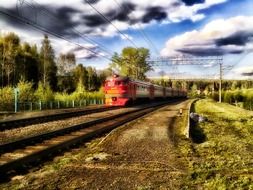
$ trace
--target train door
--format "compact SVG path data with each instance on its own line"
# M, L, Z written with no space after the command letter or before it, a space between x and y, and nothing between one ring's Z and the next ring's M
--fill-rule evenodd
M150 95L150 99L154 99L154 86L152 85L151 84L149 89Z
M134 83L130 82L129 85L129 98L133 100L137 99L136 98L136 88Z
M136 100L136 84L133 84L133 96L132 94L133 100Z

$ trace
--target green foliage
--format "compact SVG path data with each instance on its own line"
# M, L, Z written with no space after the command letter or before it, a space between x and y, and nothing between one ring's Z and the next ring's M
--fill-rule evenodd
M47 82L50 86L50 88L56 90L57 80L56 74L57 72L57 67L55 61L54 49L52 47L49 39L47 35L45 35L43 40L42 43L40 53L40 73L42 74L41 78L40 78L44 85L46 85Z
M10 33L3 37L2 50L2 73L3 74L2 79L5 79L5 81L7 85L11 85L13 81L15 75L14 74L16 65L17 65L16 59L20 45L20 41L19 37L15 34L14 33Z
M38 101L46 102L49 101L53 101L54 99L54 95L52 90L51 89L49 84L47 82L44 86L42 83L43 82L39 82L37 90L35 92L35 96Z
M58 74L61 76L65 76L69 74L72 69L73 71L74 65L75 67L76 61L75 55L76 54L68 52L70 53L64 54L61 53L58 58L57 61Z
M55 100L60 101L81 101L89 99L94 99L99 100L104 98L104 94L102 89L101 87L99 91L90 92L86 91L84 86L81 80L80 80L75 91L74 92L70 94L64 93L56 93L55 98Z
M13 110L13 109L14 103L13 105L14 99L14 93L13 88L12 88L8 86L7 87L1 88L0 89L0 110L3 111L9 110Z
M197 85L195 84L191 87L191 91L187 94L192 98L194 98L198 97L198 92Z
M224 102L232 104L230 103L234 102L234 101L233 97L234 99L233 92L229 91L225 91L224 94L224 99L223 97Z
M180 148L188 160L190 176L185 181L185 186L192 187L187 189L253 189L253 179L252 175L253 169L252 163L253 151L252 152L253 143L252 134L253 136L252 123L253 112L246 110L224 103L218 103L208 100L199 100L195 105L195 112L208 118L208 120L197 125L207 137L205 141L201 143L189 143L188 151L191 151L191 154L187 153L184 148Z
M22 80L19 80L21 81L17 84L17 88L19 89L19 102L31 102L35 100L34 90L33 87L33 83Z
M227 103L237 105L235 106L242 105L242 107L249 110L253 110L253 89L245 89L241 90L237 89L238 90L232 90L234 91L229 90L225 91L222 92L222 101L226 102ZM217 101L219 100L218 95L218 93L212 93L214 94L210 97L214 100Z
M116 71L118 73L124 76L128 76L135 79L144 80L146 79L146 73L152 69L151 65L145 59L149 58L150 54L148 49L144 48L139 48L127 47L123 49L121 54L119 56L116 52L112 58L112 62L109 66Z

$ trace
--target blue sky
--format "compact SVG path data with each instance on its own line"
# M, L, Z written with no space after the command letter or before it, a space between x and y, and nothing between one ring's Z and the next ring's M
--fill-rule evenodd
M40 45L43 36L43 32L34 30L32 27L21 24L14 19L3 14L6 13L27 20L53 33L79 45L77 46L54 36L50 36L51 41L56 51L56 54L72 51L76 54L79 63L101 69L108 67L110 56L115 52L120 53L123 48L127 46L145 47L150 49L151 57L163 56L202 55L222 55L224 59L224 69L233 66L232 70L224 71L226 78L236 78L240 79L245 78L250 79L253 74L253 66L251 61L253 57L252 48L253 50L253 0L141 0L137 1L131 0L83 0L63 1L35 0L26 0L22 1L14 0L2 0L0 10L0 25L1 35L10 32L15 32L21 37L22 41L26 41ZM187 66L167 67L155 67L153 72L149 72L149 76L160 76L158 71L164 71L167 77L202 78L208 77L211 78L217 77L218 69L217 65L212 67L208 63L203 66L197 66L191 65ZM152 44L151 46L143 35L147 35ZM92 42L86 38L92 39Z

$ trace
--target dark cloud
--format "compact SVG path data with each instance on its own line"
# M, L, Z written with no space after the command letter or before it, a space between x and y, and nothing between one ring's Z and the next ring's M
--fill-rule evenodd
M79 11L72 8L67 7L55 8L47 6L36 5L36 6L27 5L25 4L18 8L14 7L7 9L0 8L0 11L3 11L9 14L9 15L13 15L13 17L6 16L2 16L5 21L5 22L15 27L20 28L27 30L29 29L25 23L26 23L30 25L35 25L45 30L58 35L66 37L76 37L77 35L72 30L74 27L79 25L81 23L77 22L73 22L71 18L72 18L73 14L78 13ZM15 16L26 22L21 22L16 18L15 19Z
M89 2L91 4L95 4L101 0L84 0L84 4L85 3Z
M16 18L14 17L17 17L18 13L17 9L16 8L14 9L5 9L1 7L0 6L0 10L1 14L0 12L1 18L2 20L10 25L18 28L23 28L21 29L27 30L27 26L24 22L20 21Z
M205 3L205 0L180 0L187 6L191 6L195 4L198 4Z
M104 14L105 17L110 21L118 20L121 21L128 21L129 19L128 15L135 9L135 5L131 3L126 3L126 2L120 5L120 3L118 9L119 10L111 10ZM94 15L85 15L82 17L84 20L84 24L90 27L102 26L103 25L108 24L108 20L107 22L101 15L97 14L92 14Z
M131 3L130 3L125 2L120 5L119 6L119 10L112 10L104 15L110 20L115 20L124 21L128 21L129 19L128 15L133 11L135 10L135 5Z
M71 49L70 48L70 52L75 52L85 50L86 52L87 49L91 50L96 51L97 47L93 46L94 47L88 47L84 48L86 47L76 46L78 47L75 47Z
M79 55L78 59L84 59L84 60L98 58L99 56L99 55L94 53L90 53L90 54L82 56L80 57Z
M217 39L215 42L217 46L234 45L244 46L247 42L251 41L253 36L253 33L238 32L234 34L232 34L232 35L225 38Z
M177 49L178 52L190 54L198 56L209 56L216 55L235 54L239 54L243 52L243 48L242 47L244 46L249 42L253 41L253 33L247 32L237 32L227 37L216 39L205 43L199 44L188 44L183 47L184 48ZM204 45L210 46L214 46L214 48L209 48ZM237 47L237 48L233 48L233 46L229 46L229 45L233 45ZM242 49L238 49L239 46Z
M228 53L233 54L239 54L243 52L243 50L227 50L219 48L204 48L198 47L200 48L183 48L175 50L178 51L182 53L190 54L196 56L214 56L228 54Z
M103 25L107 23L107 21L101 17L101 16L97 14L92 14L94 15L85 15L82 17L84 20L84 24L90 27L94 27Z
M253 71L249 71L251 72L244 72L240 74L243 76L253 76Z
M167 13L164 11L162 7L158 7L158 6L156 7L151 7L146 10L147 11L143 17L142 20L143 23L147 23L153 20L161 21L162 20L166 18L167 17Z

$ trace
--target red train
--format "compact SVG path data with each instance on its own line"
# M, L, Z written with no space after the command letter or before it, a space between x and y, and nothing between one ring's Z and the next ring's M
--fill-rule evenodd
M105 98L105 105L124 106L138 100L143 100L147 99L151 100L155 99L172 98L186 97L186 91L184 90L179 89L167 88L160 86L152 84L153 83L138 81L139 80L134 80L128 77L124 77L117 75L113 75L112 77L108 77L105 82L104 86Z

